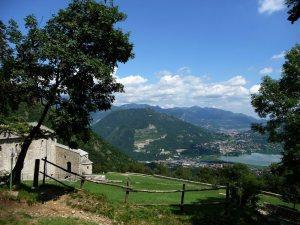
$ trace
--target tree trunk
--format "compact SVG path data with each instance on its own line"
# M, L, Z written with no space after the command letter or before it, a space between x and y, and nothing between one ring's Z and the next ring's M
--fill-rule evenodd
M13 184L19 187L19 186L21 182L21 172L24 166L24 161L29 147L32 142L35 138L37 133L38 133L41 126L50 108L50 103L48 103L45 107L41 116L36 126L32 128L29 134L25 139L21 147L21 151L19 155L18 156L17 161L12 172Z

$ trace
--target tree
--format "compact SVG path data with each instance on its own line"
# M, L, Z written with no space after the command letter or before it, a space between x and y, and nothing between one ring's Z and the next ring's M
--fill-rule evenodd
M255 208L258 201L259 200L258 195L260 193L260 189L262 185L260 180L253 174L247 165L241 164L235 164L224 168L222 172L224 177L226 178L230 188L230 202L233 203L233 206L246 207L246 206Z
M292 23L296 22L299 18L300 16L300 0L286 0L286 5L287 5L289 9L288 13L289 15L288 20Z
M103 3L98 3L94 0L73 0L66 9L62 9L48 21L44 27L39 27L36 18L32 15L25 17L26 35L20 32L16 23L12 19L7 28L1 22L1 45L6 47L9 54L1 54L1 78L0 89L3 90L4 96L10 96L14 94L6 87L11 87L20 93L18 100L15 105L11 104L11 97L2 98L0 105L5 105L2 115L12 109L11 105L17 107L18 103L25 100L31 104L41 104L43 109L36 125L23 129L26 134L15 166L13 170L13 182L18 185L26 154L31 142L43 134L41 126L48 117L56 134L73 148L75 137L84 140L88 140L90 116L90 112L97 110L108 110L115 99L113 93L123 91L123 86L114 79L113 72L119 62L124 63L133 56L132 50L133 46L129 40L129 35L116 27L116 23L125 20L125 15L112 5L108 6ZM2 120L2 130L11 128L9 123Z
M252 104L259 116L268 119L267 124L254 124L253 129L258 131L261 133L269 133L269 142L278 142L283 143L284 149L282 161L282 169L286 180L286 184L295 195L299 190L300 181L298 177L300 173L300 93L300 46L297 45L285 55L286 60L283 66L281 78L276 80L268 76L264 77L258 93L252 95Z

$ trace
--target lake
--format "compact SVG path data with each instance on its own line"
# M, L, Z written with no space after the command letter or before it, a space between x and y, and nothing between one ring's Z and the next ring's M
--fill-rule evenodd
M231 162L242 163L257 166L268 166L272 163L276 163L281 161L281 159L282 155L278 154L266 154L256 153L252 153L250 154L246 154L238 156L223 156L219 157L219 159L227 162Z

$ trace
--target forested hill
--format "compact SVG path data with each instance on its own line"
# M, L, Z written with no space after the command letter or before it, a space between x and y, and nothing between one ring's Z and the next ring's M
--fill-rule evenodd
M150 160L152 159L165 158L183 151L198 148L204 144L212 141L221 140L223 136L210 131L185 122L175 117L156 112L151 109L130 109L113 111L93 126L93 130L107 141L136 159ZM211 148L209 154L213 154L212 149Z
M140 165L125 154L110 144L105 141L95 133L91 131L91 138L86 144L79 140L76 140L78 147L88 152L90 158L93 162L93 172L118 171L127 171L130 167L133 171L135 167L139 167ZM22 103L18 111L11 113L12 115L23 118L26 121L30 122L37 121L39 117L42 110L40 106L29 107ZM51 124L47 120L44 124L51 128Z
M111 110L93 113L92 115L94 124L108 115L112 112L119 110L130 109L136 109L149 108L155 111L173 116L184 121L192 124L197 126L204 127L211 130L218 131L224 131L232 129L242 131L249 130L252 123L257 123L262 121L250 116L240 113L233 113L233 112L215 108L201 107L198 106L188 107L162 108L158 106L153 106L145 104L127 104L120 106L112 106Z

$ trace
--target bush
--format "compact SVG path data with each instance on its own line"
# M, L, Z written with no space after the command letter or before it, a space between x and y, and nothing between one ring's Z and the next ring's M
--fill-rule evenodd
M231 203L239 207L246 207L244 206L256 207L257 203L259 199L258 195L262 186L261 180L256 177L246 165L239 164L235 164L235 165L228 167L223 171L225 176L227 180L230 185L230 190L229 195Z

